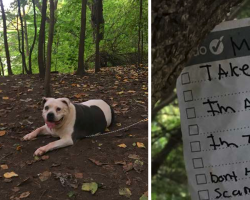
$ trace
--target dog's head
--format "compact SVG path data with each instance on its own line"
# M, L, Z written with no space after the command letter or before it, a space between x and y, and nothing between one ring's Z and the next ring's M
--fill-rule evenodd
M55 128L61 127L62 126L64 121L70 110L69 107L71 102L70 101L68 98L57 98L59 99L51 98L43 98L43 115L42 113L45 122L50 129Z

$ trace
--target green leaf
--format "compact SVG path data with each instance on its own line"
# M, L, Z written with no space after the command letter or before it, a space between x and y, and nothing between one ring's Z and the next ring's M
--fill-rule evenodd
M82 188L83 191L91 191L91 194L95 194L98 188L98 184L96 182L93 182L89 183L83 183Z
M119 195L124 196L128 198L130 198L130 197L132 194L130 190L128 189L130 188L120 188L119 191Z
M70 198L76 195L77 194L73 191L71 191L67 194L69 198Z

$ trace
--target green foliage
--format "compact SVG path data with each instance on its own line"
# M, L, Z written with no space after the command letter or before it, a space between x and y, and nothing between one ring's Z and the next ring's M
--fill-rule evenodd
M104 30L104 37L100 44L100 52L105 52L102 54L106 55L108 66L126 64L127 60L131 62L130 58L137 55L138 30L139 16L139 0L103 0ZM81 0L59 0L56 12L56 22L55 26L51 66L53 72L55 70L66 73L72 72L77 69L78 61L78 52L80 35L81 15ZM22 67L21 56L18 49L17 30L16 31L17 20L16 16L17 12L17 4L14 0L10 8L6 9L6 14L8 29L8 38L12 67L14 74L20 74L22 71ZM85 53L84 54L86 65L90 68L94 66L95 42L93 38L93 29L91 25L91 11L87 5L86 22ZM26 14L25 19L27 23L29 44L29 48L32 43L34 35L34 24L32 2L31 0L24 1L21 1L21 5L25 5ZM148 44L147 40L148 36L148 21L147 17L148 11L148 4L146 0L143 0L143 7L142 26L144 42L143 42L144 62L147 62L147 58ZM36 42L32 56L32 65L33 73L38 73L38 64L37 60L38 54L38 40L41 17L41 13L38 6L36 6L37 20L37 27L38 29ZM4 47L2 29L2 19L0 16L0 55L4 63L5 71L7 70ZM46 23L46 44L48 37L49 18ZM48 0L47 11L47 17L49 17L49 2ZM25 58L28 65L28 57ZM136 64L132 62L131 64Z
M172 150L165 160L163 165L160 168L157 174L152 179L152 200L191 200L188 191L187 180L185 168L184 163L182 143L177 147L172 149ZM152 160L161 151L168 142L170 135L172 130L180 126L180 120L179 109L175 101L174 103L164 108L160 111L155 119L152 123Z

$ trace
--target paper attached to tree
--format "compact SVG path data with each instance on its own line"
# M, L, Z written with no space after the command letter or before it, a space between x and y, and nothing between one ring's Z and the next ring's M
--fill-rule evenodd
M181 126L183 138L185 163L187 172L190 191L193 200L209 200L222 199L245 200L250 199L250 19L244 19L242 20L224 22L219 25L210 33L202 44L197 50L196 54L189 64L182 72L177 81L177 91L181 117Z

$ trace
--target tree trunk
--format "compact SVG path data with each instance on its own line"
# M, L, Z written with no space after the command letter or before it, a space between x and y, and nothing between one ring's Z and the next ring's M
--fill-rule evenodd
M29 70L27 69L26 60L24 49L24 34L23 23L23 19L21 13L21 9L20 0L17 0L18 6L18 12L21 24L21 29L22 41L21 39L22 43L21 48L22 64L24 69L27 74L31 74Z
M50 0L50 21L49 32L47 48L47 61L46 66L45 83L45 96L47 97L51 97L50 80L51 63L51 59L52 45L53 41L54 25L55 20L54 17L54 13L55 11L54 6L55 8L54 1L52 0Z
M152 3L152 73L152 108L160 100L162 101L171 95L175 87L176 79L189 60L194 54L195 50L208 33L218 24L225 19L231 7L236 5L242 0L216 0L218 1L210 0L178 0L180 1L172 0L167 1L155 0Z
M42 7L42 15L40 29L39 35L38 52L38 57L39 75L40 77L44 78L45 74L45 70L44 53L45 35L45 28L46 16L47 4L47 0L43 0Z
M32 61L31 63L32 54L36 40L37 34L37 30L36 17L35 4L34 0L32 0L33 5L34 19L34 25L35 31L32 45L30 49L29 56L29 69L31 72L32 74Z
M22 55L21 45L20 38L19 25L19 19L18 15L16 16L17 20L17 28L18 42L18 48L21 55ZM22 63L22 74L24 74L24 66Z
M101 37L100 32L100 25L102 9L102 0L97 0L97 4L96 9L97 9L96 16L96 49L95 66L95 73L98 73L100 70L100 55L99 51L100 35Z
M141 47L141 29L142 13L142 0L140 0L140 3L139 16L138 32L138 49L137 56L138 54L137 66L140 66L141 62L141 50L142 52Z
M23 18L22 16L24 23L24 30L25 40L25 44L26 56L29 57L29 49L28 36L27 25L25 17L26 16L25 9L25 5L22 5L23 14Z
M4 9L3 2L4 1L0 0L2 14L3 26L3 27L4 43L6 56L7 62L8 71L8 75L13 75L13 73L11 67L10 57L8 44L7 33L6 18Z
M2 76L4 76L4 70L2 60L0 56L0 59L1 71Z
M142 60L140 62L142 65L143 61L143 44L144 40L143 35L143 29L141 32L141 55L140 59Z
M76 74L79 75L83 75L85 73L84 64L84 54L85 38L86 22L86 10L87 0L82 0L82 4L81 17L81 25L80 40L79 44L78 61L78 68Z

